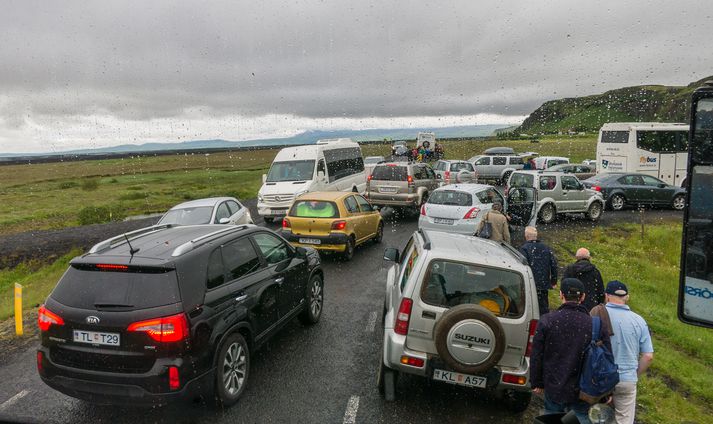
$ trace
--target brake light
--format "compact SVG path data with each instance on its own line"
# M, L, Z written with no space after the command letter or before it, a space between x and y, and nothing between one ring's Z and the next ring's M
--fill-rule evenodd
M169 386L170 390L178 390L180 387L180 379L179 375L178 368L174 366L170 366L168 369L169 379Z
M529 357L531 353L533 341L537 326L538 321L536 320L531 320L529 325L528 340L526 348L525 355L527 357Z
M502 379L503 382L506 383L520 385L524 385L528 379L524 376L520 376L509 374L503 374Z
M64 325L64 320L58 315L48 309L43 305L38 309L38 325L41 331L48 331L51 325L57 325L59 326Z
M369 175L367 178L367 181L371 181L373 179L373 175Z
M450 179L450 171L445 171L444 176L444 180L449 181Z
M464 215L463 219L467 220L476 218L480 210L476 207L473 207Z
M394 328L395 333L402 335L406 335L408 331L410 316L412 310L412 306L413 302L410 298L403 298L400 305L396 318Z
M420 211L420 215L425 216L426 216L426 206L424 203L421 207Z
M336 231L344 230L346 227L346 221L340 220L338 221L334 221L331 225L331 230L338 230Z
M94 266L98 269L102 270L121 271L127 271L129 266L125 265L107 264L97 264Z
M417 358L404 355L404 356L401 357L400 362L403 364L407 365L422 368L425 362L422 358Z
M409 185L412 185L414 181L412 176L410 175L407 176L407 181Z
M592 189L598 192L601 192L602 190L601 186L596 186L596 185L592 187Z
M160 342L177 342L188 338L188 324L184 313L175 315L142 321L133 323L128 326L127 331L132 332L144 332L155 341Z
M291 224L289 220L287 218L283 218L282 224L282 228L291 228Z

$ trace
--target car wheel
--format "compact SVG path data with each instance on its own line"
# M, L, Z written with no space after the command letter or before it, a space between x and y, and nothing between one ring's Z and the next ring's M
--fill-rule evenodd
M455 371L467 374L479 374L488 371L494 367L504 354L506 343L503 327L497 317L487 309L479 305L463 304L452 308L445 312L435 326L434 331L434 337L437 352L444 362Z
M272 217L265 217L263 218L265 223L270 224L274 222L274 218Z
M383 238L383 233L384 227L383 222L380 222L378 226L377 231L373 239L374 242L377 243L377 244L382 242Z
M545 224L549 224L554 222L556 215L556 211L554 207L551 203L546 203L548 204L543 205L540 211L540 221Z
M382 349L382 354L380 357L380 363L377 378L377 384L379 392L384 398L386 401L391 402L396 399L396 384L398 377L398 372L387 367L383 362L383 346Z
M620 194L616 194L611 197L610 202L610 206L612 210L619 211L623 209L624 207L626 202L624 196Z
M515 413L519 413L525 411L529 406L532 396L532 392L528 391L521 391L507 390L504 394L502 400L506 408L510 411Z
M600 218L602 213L603 207L601 203L597 201L594 201L589 207L586 214L588 219L592 221L596 221Z
M350 236L345 246L345 250L342 254L342 258L346 261L350 261L353 257L354 256L355 244L354 237Z
M242 335L238 333L234 333L229 336L222 346L219 352L217 365L215 375L215 390L217 401L224 406L230 406L236 403L242 394L248 382L249 373L250 357L249 349L247 343Z
M677 194L679 195L674 196L672 204L673 209L678 210L683 210L685 206L685 195L681 194Z
M317 323L320 319L323 308L323 303L324 299L323 288L324 287L322 279L319 275L313 275L310 280L308 286L308 290L306 299L307 303L306 309L299 315L299 318L302 323L306 325L311 325Z

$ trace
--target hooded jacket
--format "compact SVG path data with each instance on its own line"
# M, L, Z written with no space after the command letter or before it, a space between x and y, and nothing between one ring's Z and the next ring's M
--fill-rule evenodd
M598 269L587 259L579 259L574 263L567 266L564 271L564 278L577 278L583 283L586 295L582 304L589 312L595 306L605 302L603 279Z

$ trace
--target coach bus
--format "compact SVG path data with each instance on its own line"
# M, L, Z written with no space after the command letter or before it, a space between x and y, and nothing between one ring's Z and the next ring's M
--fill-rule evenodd
M597 173L606 172L641 172L655 177L669 184L683 186L685 181L688 156L688 135L689 125L676 123L606 123L600 130L597 146Z

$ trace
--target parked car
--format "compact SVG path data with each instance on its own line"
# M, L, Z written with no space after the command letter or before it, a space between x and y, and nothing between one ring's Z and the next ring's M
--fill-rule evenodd
M572 174L576 176L579 180L583 180L591 177L596 174L596 170L594 166L582 164L559 164L546 169L547 171L558 172L562 172L568 174Z
M369 174L370 176L373 169L377 164L386 162L386 159L382 156L369 156L364 158L364 165L365 173L368 178Z
M479 180L495 180L502 183L506 182L513 171L522 169L525 165L522 157L518 155L510 155L499 154L495 155L477 155L467 160L472 163Z
M379 211L360 195L353 193L329 192L316 192L301 196L294 203L287 215L283 220L282 235L294 246L310 246L323 251L341 252L346 260L351 260L356 246L369 241L380 243L383 237L383 229L384 225Z
M547 156L540 156L535 158L534 157L535 169L540 170L545 170L553 166L561 164L569 164L569 159L565 157Z
M452 184L433 191L425 204L421 206L420 215L418 225L419 229L425 229L470 235L474 234L482 219L496 201L506 206L505 197L496 189L490 185L476 184Z
M539 221L546 224L553 222L558 214L569 213L584 213L589 220L596 221L601 217L605 204L601 193L587 188L573 175L560 172L540 171L517 171L512 173L508 182L506 190L510 198L512 188L532 188L535 192L537 206L536 213Z
M407 208L414 208L418 211L421 205L427 201L429 194L439 186L439 181L431 167L423 163L392 162L377 165L367 181L367 190L364 196L374 205Z
M44 383L70 396L101 403L161 404L173 401L189 401L198 396L214 396L225 406L233 404L240 398L250 380L251 357L256 349L296 316L307 325L319 322L323 305L323 273L318 252L310 248L294 248L281 237L268 230L251 225L233 226L221 225L181 226L161 225L139 230L106 240L92 247L88 253L72 260L68 269L39 310L40 346L37 352L37 370Z
M392 143L391 149L391 153L393 157L398 156L408 156L410 150L405 140L397 140Z
M238 199L231 197L215 197L195 200L182 203L175 206L165 213L158 222L159 225L165 224L186 225L215 224L252 224L253 222L249 209L243 205Z
M462 160L439 160L433 165L433 169L438 179L440 179L444 184L459 183L476 182L477 178L474 167L470 162Z
M676 210L683 210L686 202L686 193L684 188L668 184L650 175L639 173L601 173L582 182L585 187L595 190L602 195L611 210L621 210L628 206L663 206L670 207Z
M396 398L395 382L399 374L409 374L423 377L434 381L460 385L494 393L511 410L521 412L527 408L531 399L531 388L529 384L529 352L539 316L534 278L524 257L515 249L507 244L458 234L419 230L409 240L401 252L394 248L385 249L384 259L394 262L387 272L386 291L383 312L384 335L379 366L378 387L388 401Z

